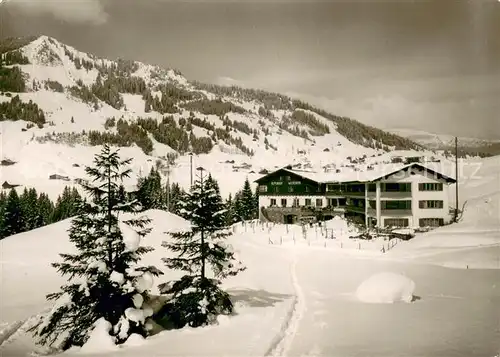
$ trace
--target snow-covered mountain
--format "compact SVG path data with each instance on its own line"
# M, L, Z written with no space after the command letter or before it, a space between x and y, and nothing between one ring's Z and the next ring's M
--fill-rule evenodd
M420 130L401 128L391 129L388 132L407 138L428 148L437 150L444 149L448 149L454 145L455 136L447 134L440 134L432 133ZM479 149L500 144L500 139L496 140L492 140L470 137L458 137L459 146L468 148L469 149Z
M0 45L2 61L0 87L1 159L16 163L2 168L2 181L23 186L34 186L55 197L65 185L83 176L83 167L90 163L100 144L109 143L123 147L122 155L134 158L134 174L144 174L158 162L165 163L169 158L171 179L187 187L190 181L191 153L194 167L202 166L211 172L216 179L229 175L234 179L222 190L225 195L238 189L246 176L252 181L262 172L288 164L295 164L314 170L324 170L348 165L352 160L365 161L361 167L389 161L395 150L403 150L406 155L433 155L414 142L344 117L339 117L283 95L256 90L210 85L189 81L177 71L134 61L104 59L82 52L47 36L3 40ZM51 174L64 180L49 180ZM129 184L135 184L135 176Z

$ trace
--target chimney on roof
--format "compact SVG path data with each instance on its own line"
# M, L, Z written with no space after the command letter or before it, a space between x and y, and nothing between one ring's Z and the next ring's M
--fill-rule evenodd
M289 165L285 166L285 169L291 170L292 169L292 165Z

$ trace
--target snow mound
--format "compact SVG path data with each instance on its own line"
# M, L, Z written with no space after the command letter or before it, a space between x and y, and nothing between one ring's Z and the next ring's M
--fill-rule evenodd
M400 274L388 272L384 272L373 275L361 283L356 290L356 296L359 301L367 303L392 303L400 301L410 303L413 299L413 293L415 289L415 284L412 280L405 276Z
M87 341L81 348L79 352L90 353L101 353L104 351L110 351L117 350L117 347L112 337L109 332L111 328L111 324L103 318L96 321L95 326L89 337Z
M132 347L139 346L143 345L145 342L145 338L142 336L138 334L131 334L127 340L124 344L124 346Z

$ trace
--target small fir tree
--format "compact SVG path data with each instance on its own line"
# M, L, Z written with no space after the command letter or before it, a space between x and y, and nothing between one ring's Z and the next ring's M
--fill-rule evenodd
M29 189L25 188L20 198L24 221L23 231L26 231L34 229L38 227L39 208L38 207L38 195L35 188Z
M169 211L177 215L181 216L180 211L181 208L179 202L181 202L183 199L185 195L185 191L180 187L178 183L174 183L171 185L170 194L170 209Z
M165 193L162 187L161 178L159 171L152 167L148 176L139 178L137 188L136 194L139 201L145 209L162 209L165 207L164 196Z
M77 208L81 199L80 195L76 188L71 189L69 186L65 186L62 194L58 198L56 202L55 207L53 214L52 221L57 222L73 216L77 214Z
M225 220L227 225L229 226L233 224L234 222L234 202L230 193L227 200L225 204L226 208L226 218Z
M46 193L40 193L37 202L38 212L37 223L37 227L41 227L53 223L52 218L54 214L54 210L55 208L54 204L50 199Z
M259 218L259 213L260 209L259 204L259 188L257 185L253 199L253 205L252 209L253 213L253 217L254 219Z
M242 192L241 190L237 192L236 191L233 202L233 212L232 217L233 223L244 221L245 213L242 196Z
M7 197L4 213L4 235L5 237L13 235L19 233L23 232L24 228L24 220L23 213L19 196L15 189L11 189Z
M188 273L181 278L160 287L163 292L172 295L172 300L163 308L163 312L170 324L176 327L182 327L187 324L192 327L196 327L212 323L219 314L230 314L233 310L233 305L228 294L221 289L220 285L223 279L237 274L245 269L237 259L231 248L226 242L227 238L232 234L226 222L226 211L221 196L217 192L217 185L214 179L206 179L203 175L203 169L194 184L192 189L181 203L183 215L191 222L191 229L171 234L173 239L162 244L176 255L172 257L163 259L169 269L180 270Z
M147 303L147 295L152 283L153 277L162 274L153 266L139 266L140 257L152 248L140 246L140 239L149 232L149 219L136 216L142 209L137 201L124 200L119 194L121 181L130 174L130 169L123 169L131 160L120 160L117 151L113 152L106 144L100 154L96 155L93 167L86 167L86 173L92 178L91 183L82 184L91 201L81 201L78 215L73 219L69 232L69 240L75 244L78 251L74 254L60 254L64 262L51 264L63 275L68 277L69 282L61 287L61 292L50 294L46 298L57 301L51 312L40 320L31 330L40 344L54 345L65 350L73 346L81 346L86 343L93 328L99 323L109 323L111 327L109 334L115 343L122 343L133 333L147 336L145 319L153 314ZM127 221L118 216L122 214L128 214Z
M4 230L5 224L5 208L7 200L7 197L4 191L0 191L0 239L4 238L5 236Z
M254 198L250 184L248 178L246 178L245 181L241 196L241 212L240 214L243 220L250 220L255 218L254 213Z

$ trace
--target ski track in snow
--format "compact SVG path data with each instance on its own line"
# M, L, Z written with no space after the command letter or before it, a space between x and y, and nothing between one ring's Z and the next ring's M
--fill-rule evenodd
M295 247L293 250L293 258L290 269L292 283L295 293L292 305L279 332L265 355L266 356L271 356L275 357L280 356L288 356L290 351L291 346L299 328L302 319L306 312L305 295L298 281L297 275L298 251Z

